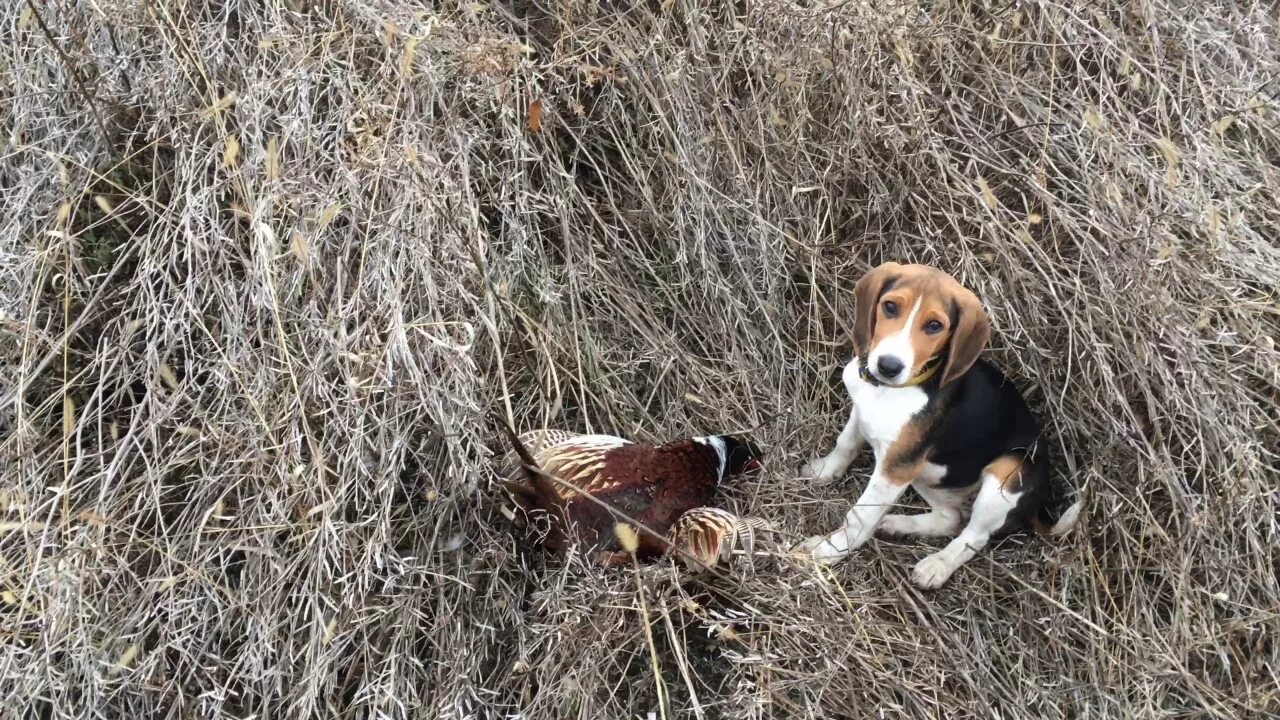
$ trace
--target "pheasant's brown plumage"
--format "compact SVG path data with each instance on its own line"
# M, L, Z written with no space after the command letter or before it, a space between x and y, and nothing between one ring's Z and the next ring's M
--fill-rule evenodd
M501 469L517 503L525 510L550 516L544 545L557 553L576 543L599 551L598 558L610 564L626 561L630 555L621 552L613 529L619 519L608 507L638 522L639 557L651 557L668 552L672 544L706 565L713 565L727 553L720 551L726 538L731 546L738 537L738 520L725 511L709 508L726 466L723 445L718 448L709 439L686 439L659 446L632 443L614 436L576 435L558 430L526 432L518 437L543 474L554 477L554 497L547 498L534 485L548 486L545 482L533 483L514 451L507 454ZM745 458L736 468L756 459ZM717 535L717 526L730 529Z

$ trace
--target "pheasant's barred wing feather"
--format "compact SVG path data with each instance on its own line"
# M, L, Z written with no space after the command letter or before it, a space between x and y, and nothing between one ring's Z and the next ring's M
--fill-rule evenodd
M749 554L754 553L755 547L755 536L757 531L762 530L772 530L772 526L766 521L762 519L749 517L743 518L739 517L736 522L736 529L738 533L738 541L740 546Z
M527 431L520 436L521 441L536 459L550 449L573 440L578 435L569 431L556 429L539 430Z
M667 539L671 544L693 557L697 563L682 555L681 558L688 570L696 572L708 567L712 567L729 557L735 547L740 547L749 553L753 553L756 531L773 529L768 522L760 518L738 517L727 511L712 507L700 507L689 510L679 517L668 533Z
M566 500L572 498L579 492L595 493L602 489L601 484L604 480L602 471L605 465L605 454L609 448L597 445L580 444L576 439L556 446L539 456L544 471L560 479L564 483L557 483L556 492L559 497Z
M558 429L544 429L527 431L518 436L521 443L526 447L530 454L536 458L547 450L572 440L579 435L570 431ZM499 475L508 479L523 481L524 475L518 472L520 463L519 457L513 448L508 448L504 454L498 467Z
M605 452L631 443L617 436L590 434L580 434L558 429L529 430L517 437L538 463L541 470L570 484L570 487L557 482L554 493L563 500L572 499L580 489L590 493L599 490ZM528 476L520 469L520 459L513 449L509 449L500 466L500 475L515 487L528 487Z
M766 521L760 518L748 517L737 518L737 529L740 539L740 543L747 552L754 552L754 547L755 533L762 530L767 531L771 531L774 529L772 525Z
M762 518L750 517L737 517L737 525L740 532L749 530L752 531L761 530L772 531L774 528L772 524Z
M695 572L714 566L729 556L739 537L739 521L736 516L719 508L699 507L690 510L681 515L669 530L667 540L692 558L681 555L681 559L688 570Z

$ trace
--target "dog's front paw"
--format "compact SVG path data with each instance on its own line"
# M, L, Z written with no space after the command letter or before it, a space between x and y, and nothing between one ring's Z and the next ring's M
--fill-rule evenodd
M810 559L823 564L833 564L847 557L848 551L837 546L830 535L818 535L810 538L792 548L791 553L794 557Z
M929 590L937 589L947 582L956 569L943 551L928 556L919 561L915 566L912 573L912 582L922 589Z
M819 482L829 482L834 480L839 473L835 462L825 457L816 458L803 465L800 469L800 476L811 478Z

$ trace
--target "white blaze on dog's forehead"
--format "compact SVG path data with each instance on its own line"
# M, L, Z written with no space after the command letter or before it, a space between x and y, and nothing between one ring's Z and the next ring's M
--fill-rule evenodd
M905 373L909 375L914 367L914 347L911 340L911 331L914 326L916 317L923 303L923 297L919 297L915 302L902 328L891 335L881 340L871 354L869 361L870 369L875 373L878 360L885 355L895 356L903 363L904 369L899 374ZM887 381L892 381L897 378L882 378Z

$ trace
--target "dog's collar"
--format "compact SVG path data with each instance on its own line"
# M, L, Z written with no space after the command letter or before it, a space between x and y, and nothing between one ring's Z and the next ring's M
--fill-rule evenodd
M917 374L902 384L892 385L884 382L872 374L869 370L866 362L861 362L859 366L859 372L862 380L874 386L896 388L915 387L921 385L929 380L934 376L941 365L942 355L940 354L928 360Z

